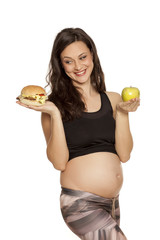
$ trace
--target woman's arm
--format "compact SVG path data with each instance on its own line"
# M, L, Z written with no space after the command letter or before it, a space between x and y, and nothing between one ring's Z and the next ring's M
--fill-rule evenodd
M132 136L130 130L129 122L129 118L128 113L124 113L118 110L117 109L116 116L116 122L115 139L115 147L117 152L119 156L121 161L123 162L127 162L130 158L130 154L132 150L133 146L133 141Z
M46 113L42 113L41 118L43 131L46 139L47 145L47 155L48 159L52 162L53 165L57 170L64 171L69 158L69 153L67 145L65 136L64 129L60 113L61 112L57 111L50 115Z
M131 112L136 111L138 107L140 104L140 100L138 99L133 99L127 102L123 102L122 98L121 98L120 94L116 93L108 93L108 95L112 104L113 111L113 115L115 119L116 123L115 136L115 147L118 155L119 155L121 163L122 162L127 162L130 158L130 154L132 150L133 146L133 142L132 135L130 130L129 119L129 112Z
M69 152L68 147L66 141L63 124L60 112L59 110L53 102L47 101L44 105L40 106L29 106L24 104L19 101L17 101L18 104L24 107L37 111L42 112L41 118L42 126L46 141L47 145L47 156L50 161L57 170L64 171L69 158Z

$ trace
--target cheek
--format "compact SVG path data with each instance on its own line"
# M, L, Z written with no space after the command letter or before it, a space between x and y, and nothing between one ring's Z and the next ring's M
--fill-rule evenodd
M89 67L93 68L93 62L92 58L88 58L90 59L87 59L85 65L87 65Z
M65 72L69 73L73 71L73 67L72 67L68 65L66 66L67 65L63 66Z
M93 63L92 59L88 62L88 66L90 69L92 71L94 67L94 63Z

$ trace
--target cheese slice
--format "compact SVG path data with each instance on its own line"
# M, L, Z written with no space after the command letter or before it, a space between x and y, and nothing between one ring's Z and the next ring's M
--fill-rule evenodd
M47 99L47 96L31 95L33 96L27 95L22 94L22 95L19 96L19 98L20 100L24 98L32 97L33 98L38 102L42 104L44 104L46 99Z

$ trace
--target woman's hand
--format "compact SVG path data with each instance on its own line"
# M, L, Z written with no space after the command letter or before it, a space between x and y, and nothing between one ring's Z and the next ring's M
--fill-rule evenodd
M37 111L49 114L50 115L54 115L61 112L59 110L54 103L50 101L46 101L44 105L40 106L36 106L28 105L24 104L19 101L16 102L16 103L24 107Z
M137 110L137 109L140 105L140 100L139 98L135 98L130 100L126 102L124 102L122 101L118 103L116 107L118 109L116 110L124 113L133 112Z

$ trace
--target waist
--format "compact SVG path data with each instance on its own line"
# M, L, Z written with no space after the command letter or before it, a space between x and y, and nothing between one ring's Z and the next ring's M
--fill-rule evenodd
M119 198L119 194L115 197L110 198L106 198L93 193L84 191L71 189L67 188L61 187L61 195L65 194L71 196L79 197L84 198L87 196L88 198L88 200L96 202L96 200L97 199L98 201L97 202L100 203L100 202L105 205L108 202L112 202L114 200L118 200Z

